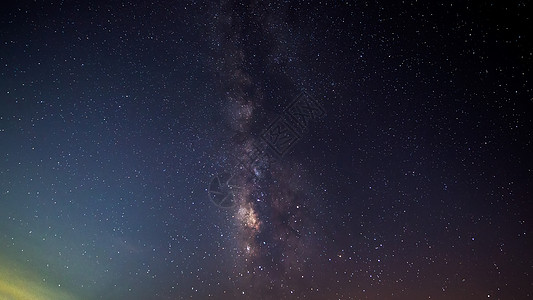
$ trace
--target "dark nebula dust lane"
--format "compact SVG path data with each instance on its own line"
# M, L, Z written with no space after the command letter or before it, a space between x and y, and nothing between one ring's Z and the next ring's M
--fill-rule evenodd
M532 229L533 145L532 24L529 2L319 1L252 1L18 2L0 4L0 299L429 299L526 299L532 297Z

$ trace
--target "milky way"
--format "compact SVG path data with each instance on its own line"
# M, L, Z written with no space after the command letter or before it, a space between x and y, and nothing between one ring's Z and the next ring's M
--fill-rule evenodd
M236 278L243 276L253 285L258 287L255 292L270 295L282 295L281 291L289 292L294 280L304 278L306 262L316 258L318 254L315 236L318 235L313 215L322 205L310 204L310 197L315 197L306 193L302 184L306 173L288 158L281 159L270 152L267 146L259 141L258 137L260 126L267 127L267 123L261 124L257 120L265 121L265 111L262 106L265 100L262 94L263 84L249 73L249 69L254 69L254 58L262 54L260 65L265 67L264 73L270 73L291 81L286 72L289 68L280 65L281 61L288 62L287 54L280 45L284 43L282 34L290 29L279 14L284 8L268 9L259 3L249 6L241 6L236 2L227 2L222 4L215 15L213 39L214 50L224 104L223 113L232 132L223 153L231 153L231 158L225 167L234 173L236 185L240 187L236 193L236 207L229 213L234 215L235 226L236 252ZM251 53L246 44L251 33L259 34L265 43L260 51ZM257 151L264 154L251 162L247 158L254 157ZM286 101L297 94L288 94ZM293 90L297 91L298 85L294 83ZM313 281L303 280L310 286Z

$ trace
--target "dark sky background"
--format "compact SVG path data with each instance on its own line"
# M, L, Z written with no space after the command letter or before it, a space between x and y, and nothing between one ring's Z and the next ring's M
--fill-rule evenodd
M532 190L533 184L533 87L532 82L533 28L528 1L451 1L443 5L432 1L243 1L135 1L38 2L14 1L0 4L0 299L486 299L525 299L533 296ZM302 91L322 105L326 115L313 119L291 151L279 157L266 148L256 173L236 174L237 160L248 156L263 133ZM211 201L210 182L222 174L233 174L239 183L232 208L220 208Z

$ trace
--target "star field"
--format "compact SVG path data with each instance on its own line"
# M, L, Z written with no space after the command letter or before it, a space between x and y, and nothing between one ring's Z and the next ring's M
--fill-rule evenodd
M225 1L12 2L0 4L0 299L526 299L533 295L532 217L533 149L532 22L527 1L501 2L454 1L446 3L411 1Z

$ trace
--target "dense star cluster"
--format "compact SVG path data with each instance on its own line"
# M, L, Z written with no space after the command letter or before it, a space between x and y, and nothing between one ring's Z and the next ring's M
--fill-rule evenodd
M445 3L423 1L226 1L13 2L0 4L0 299L486 299L525 299L533 296L533 246L531 221L533 216L533 82L533 22L528 1L453 1Z

